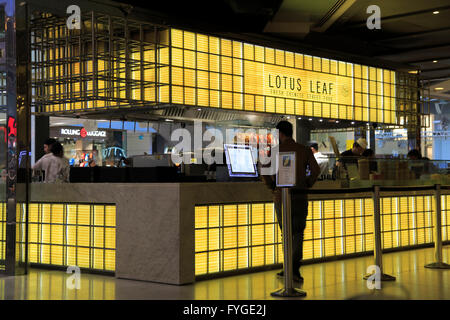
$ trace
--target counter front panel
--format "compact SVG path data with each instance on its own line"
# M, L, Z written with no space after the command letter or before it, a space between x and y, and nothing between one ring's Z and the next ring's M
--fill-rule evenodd
M274 212L273 202L256 203L196 206L195 211L195 276L201 276L228 271L280 264L283 260L282 236ZM367 253L374 250L373 227L373 200L369 198L316 200L309 201L308 217L304 237L303 257L305 263L335 257ZM412 196L382 197L381 205L382 248L386 249L403 248L433 243L433 215L435 211L434 196ZM442 227L443 241L449 241L450 223L450 195L442 195Z

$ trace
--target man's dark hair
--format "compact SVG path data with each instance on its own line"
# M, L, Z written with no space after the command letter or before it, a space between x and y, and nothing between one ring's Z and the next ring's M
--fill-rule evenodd
M49 138L45 140L44 144L48 145L49 146L50 146L57 142L57 140L53 138Z
M318 143L314 141L311 141L308 143L309 147L310 147L316 150L317 152L318 150Z
M293 128L291 123L283 120L284 121L281 121L277 124L276 129L277 129L286 136L288 137L292 137L293 133Z
M408 159L410 157L417 157L417 159L421 159L421 155L420 151L416 149L413 149L409 151L407 155Z
M60 157L62 158L64 154L64 150L62 144L58 142L56 142L51 145L50 150L55 156Z

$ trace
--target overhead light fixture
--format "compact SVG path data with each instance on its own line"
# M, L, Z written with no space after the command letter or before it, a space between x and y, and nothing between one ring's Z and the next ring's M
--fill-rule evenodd
M413 74L418 74L418 70L410 70L412 71L408 71L408 73Z
M438 61L437 60L433 60L433 63L437 63Z
M301 120L303 118L299 117L298 120Z
M199 111L201 111L201 108L196 109Z
M353 120L351 123L352 125L356 123L354 122Z
M445 89L442 87L437 87L433 89L436 91L440 91Z
M339 123L339 120L337 120L336 123Z
M165 119L165 121L169 122L173 122L175 120L169 119Z
M285 117L288 119L290 119L290 116Z
M439 14L439 11L434 11L433 14Z
M309 118L309 121L312 121L312 118Z
M318 120L321 122L324 120L322 119Z

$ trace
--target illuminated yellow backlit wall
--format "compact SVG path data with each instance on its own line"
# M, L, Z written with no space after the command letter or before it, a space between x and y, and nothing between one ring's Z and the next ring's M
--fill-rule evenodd
M281 50L175 29L171 29L171 103L229 109L342 119L391 123L396 123L395 72L388 70L317 57Z
M206 206L197 206L195 210L195 275L201 275L282 263L283 253L281 234L277 223L272 203L260 203L256 204L245 204ZM373 250L374 246L373 231L373 199L339 199L336 200L310 201L306 228L304 236L303 259L307 260L361 253ZM402 197L382 198L381 205L382 245L384 249L405 247L429 243L433 242L433 224L432 215L435 210L433 196L415 196L413 197ZM443 241L449 240L450 224L450 195L442 197L442 209Z
M29 262L38 264L64 266L74 265L83 268L105 271L114 271L115 267L116 229L116 209L114 205L89 204L29 203L29 235L28 242ZM19 204L18 213L20 217L24 216L25 204ZM18 235L18 241L23 243L26 239L22 231Z

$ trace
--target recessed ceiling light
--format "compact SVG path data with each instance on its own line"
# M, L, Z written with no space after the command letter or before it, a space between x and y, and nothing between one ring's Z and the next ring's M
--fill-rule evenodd
M437 63L438 61L437 60L433 60L433 63Z
M309 118L309 121L312 121L312 118Z
M324 120L322 119L318 120L321 122Z
M439 14L439 11L434 11L433 14Z
M339 120L337 120L336 123L339 123Z
M352 121L351 124L355 124L356 123Z
M290 119L290 116L285 117L288 119Z
M298 120L301 120L303 118L299 117Z
M437 87L435 88L434 89L434 90L439 91L444 90L444 88L442 87Z

